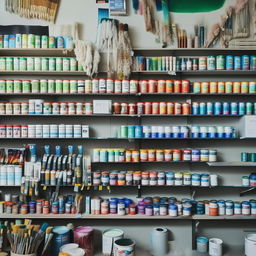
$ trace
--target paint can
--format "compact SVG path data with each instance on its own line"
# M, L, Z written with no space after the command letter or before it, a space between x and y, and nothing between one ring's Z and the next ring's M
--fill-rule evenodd
M36 254L28 254L24 255L22 254L18 254L11 252L11 254L9 255L14 256L36 256Z
M74 242L78 244L80 248L84 249L86 251L86 255L89 256L93 256L93 228L86 226L82 226L78 227L73 230L74 238Z
M253 256L255 255L256 247L256 234L255 234L251 233L253 234L248 234L245 238L245 255L248 256Z
M114 256L124 256L128 255L131 256L135 256L135 241L125 238L121 238L123 239L119 239L114 242Z
M114 243L117 240L123 238L124 234L124 233L122 230L118 229L108 229L103 232L102 241L102 252L104 256L109 256L113 255Z
M211 238L209 241L209 255L212 256L222 256L222 249L223 241L221 239L215 238Z
M167 254L168 252L168 231L166 228L158 227L159 228L154 228L150 236L150 242L152 246L152 255L162 256Z
M57 256L59 252L61 247L64 245L69 243L70 241L70 229L68 227L64 226L55 226L53 229L53 235L54 233L52 244L53 255L56 256Z
M208 238L204 237L197 237L196 241L197 243L197 252L204 253L206 253L208 248Z

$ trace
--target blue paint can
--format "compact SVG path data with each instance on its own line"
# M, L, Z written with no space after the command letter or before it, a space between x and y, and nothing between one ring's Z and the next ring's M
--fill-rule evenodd
M135 138L135 127L131 125L129 125L128 128L128 138Z
M142 126L138 125L136 126L135 127L135 138L142 138L143 136L143 130Z
M230 106L229 102L223 102L223 115L229 115L230 113Z
M206 103L204 102L200 102L200 103L199 107L200 106L199 110L199 114L202 115L206 115Z
M53 255L56 256L59 254L60 248L62 246L66 244L70 243L70 229L68 227L64 226L55 226L52 231L53 231L53 235L54 234L52 243Z
M213 111L214 113L213 108L213 103L211 102L207 102L207 107L206 105L207 111L206 109L207 115L213 115Z
M234 66L234 62L233 57L232 55L227 55L226 58L226 70L233 70Z
M215 102L214 105L214 115L221 115L222 113L222 106L221 102Z
M250 57L247 55L243 55L242 58L242 70L249 70L250 68Z
M239 102L238 107L238 114L241 115L245 115L245 103L243 102Z
M146 138L151 138L151 126L143 126L143 137Z
M241 70L241 56L235 56L234 59L234 70Z
M193 102L192 105L192 114L194 115L198 115L199 113L199 104L197 102Z

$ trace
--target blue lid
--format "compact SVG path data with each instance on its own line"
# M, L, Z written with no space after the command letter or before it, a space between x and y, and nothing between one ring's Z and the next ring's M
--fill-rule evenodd
M208 243L208 238L204 237L197 237L197 242L204 243Z

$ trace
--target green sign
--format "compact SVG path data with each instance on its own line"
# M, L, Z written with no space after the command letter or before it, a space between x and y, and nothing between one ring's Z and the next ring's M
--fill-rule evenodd
M210 12L221 8L223 5L225 1L226 0L169 0L169 5L170 3L169 9L171 12L184 13L189 13L206 12Z

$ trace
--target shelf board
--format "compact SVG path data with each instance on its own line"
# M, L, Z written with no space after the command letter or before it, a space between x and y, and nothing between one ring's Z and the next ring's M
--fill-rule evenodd
M133 48L133 51L166 51L164 52L173 51L179 52L188 51L198 51L202 52L215 51L225 52L234 51L238 52L239 51L251 51L255 52L256 51L256 47L254 48L240 47L242 48Z
M87 77L86 73L83 71L0 71L0 75L32 75L30 76L38 75L49 76L47 75L60 76L85 76Z
M86 114L69 115L67 114L63 115L57 114L59 115L49 114L33 114L23 115L19 114L5 115L1 114L0 117L18 117L16 116L23 117L61 117L59 116L66 117L119 117L117 118L124 117L136 118L149 117L174 117L172 118L179 117L210 117L208 118L215 117L229 117L238 118L244 116L242 115L194 115L190 114L186 115L171 115L163 114L165 115L156 114L152 114L148 115L144 114L140 115L134 114L135 115L123 114L100 114L84 115Z
M136 74L153 75L167 75L174 76L182 74L189 75L212 75L216 76L223 75L233 75L237 76L246 75L256 75L256 71L254 70L247 70L249 71L241 70L231 70L233 71L225 70L190 70L192 71L185 70L187 71L132 71L132 74Z
M0 96L48 96L52 97L57 96L64 96L62 97L69 96L91 96L96 97L94 96L105 97L125 96L124 97L130 96L132 97L149 96L166 96L170 97L183 96L200 96L198 97L205 96L235 96L233 97L240 96L256 96L256 93L244 94L246 93L0 93Z
M212 216L204 215L182 216L173 217L169 216L150 216L135 214L137 215L123 215L123 216L115 214L101 215L97 215L75 214L28 214L24 215L20 214L1 214L0 219L25 219L29 218L30 219L95 219L114 220L118 219L125 220L163 220L161 219L168 220L254 220L256 219L256 215L244 216L240 215L226 216Z
M210 166L223 167L227 166L226 167L230 166L231 167L256 167L256 162L208 162L206 163Z
M28 56L34 56L53 57L75 57L75 54L73 49L69 49L51 48L44 49L40 48L1 48L0 51L0 56L23 56L21 57Z
M225 216L227 215L221 216L216 216L200 215L195 215L191 217L193 218L191 219L198 220L256 220L256 215L247 215L249 216L243 215L239 215Z
M141 164L148 163L153 164L158 163L175 164L185 163L190 164L206 164L209 162L191 161L143 161L139 162L93 162L90 164L109 164L107 165L112 164Z
M197 141L206 140L214 141L223 140L232 140L230 141L237 140L242 140L239 138L125 138L105 137L101 137L81 138L58 138L39 138L35 137L17 138L8 138L4 137L6 138L0 138L0 140L119 140L133 142L131 141L144 140L182 140L186 141L187 140L193 140ZM256 139L256 138L243 138L243 140L249 139L251 140Z

